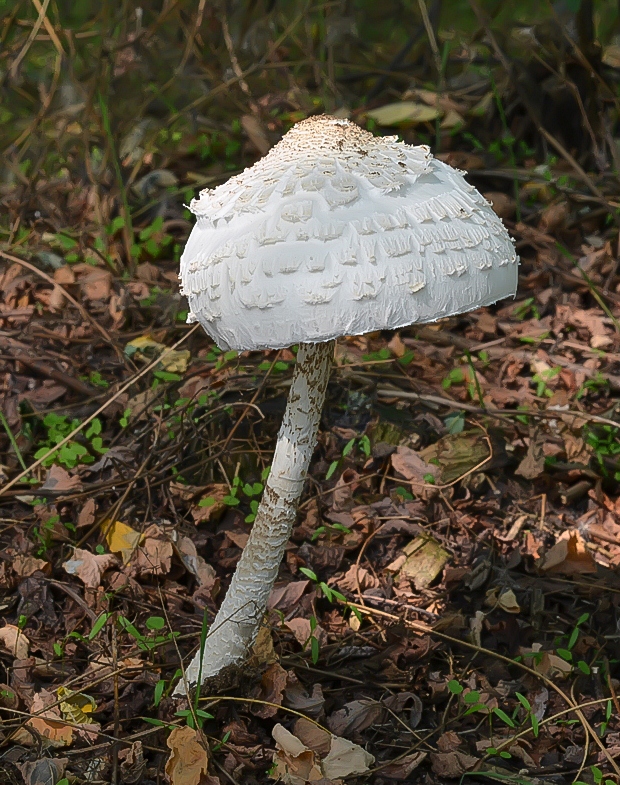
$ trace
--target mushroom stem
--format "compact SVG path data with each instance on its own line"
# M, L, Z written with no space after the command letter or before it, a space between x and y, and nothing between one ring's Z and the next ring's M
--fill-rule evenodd
M271 469L252 529L227 593L205 640L203 653L198 652L186 670L186 683L192 687L216 675L227 666L240 663L245 659L256 638L281 561L295 521L296 512L314 449L334 351L334 341L316 344L301 344L283 421L279 432ZM180 681L174 694L185 695L185 683Z

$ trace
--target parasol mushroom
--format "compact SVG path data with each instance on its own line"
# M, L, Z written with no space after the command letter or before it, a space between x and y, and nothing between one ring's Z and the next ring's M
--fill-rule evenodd
M411 147L393 137L376 137L347 120L318 115L296 124L262 160L215 189L203 191L190 207L198 218L181 259L181 280L191 311L188 321L198 320L221 349L251 350L284 348L299 344L295 372L268 479L253 527L228 591L205 641L204 650L195 656L175 694L185 694L185 683L192 686L244 661L254 641L291 531L316 439L336 338L431 321L486 306L517 291L517 257L510 236L488 202L453 168L433 158L427 146Z

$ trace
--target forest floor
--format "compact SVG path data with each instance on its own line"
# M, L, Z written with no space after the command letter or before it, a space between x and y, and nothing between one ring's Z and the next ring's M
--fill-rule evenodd
M0 241L0 653L0 776L5 783L171 783L175 785L324 781L396 782L493 781L616 784L620 775L620 661L618 656L620 588L620 276L618 266L618 178L554 135L549 150L533 139L526 108L504 115L512 86L489 79L472 89L446 84L435 94L426 83L380 97L347 114L379 133L400 132L408 142L440 140L440 157L461 169L492 202L516 242L521 262L518 298L435 324L339 340L316 451L295 527L251 664L242 680L180 712L170 693L218 607L247 537L268 470L294 364L292 351L221 353L200 328L184 324L188 306L178 292L178 257L192 225L186 203L200 186L215 185L260 157L296 119L326 107L311 92L266 92L255 100L236 60L219 94L233 120L204 118L198 130L158 130L150 147L141 141L148 126L113 140L106 103L94 101L102 143L81 166L79 151L46 169L36 155L6 160L15 177L0 193L8 218ZM88 118L62 107L13 128L48 140L45 154L94 134ZM118 80L138 56L130 40L114 62Z

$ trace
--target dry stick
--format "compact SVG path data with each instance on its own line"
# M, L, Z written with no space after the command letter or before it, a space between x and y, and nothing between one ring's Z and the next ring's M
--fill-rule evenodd
M44 5L39 9L38 17L24 46L19 54L10 66L11 79L15 79L17 75L17 71L22 61L28 52L38 33L43 22L46 17L47 9L51 0L44 0Z
M110 343L114 346L114 342L109 334L87 311L78 301L69 294L63 286L57 283L54 279L31 263L0 250L0 255L10 261L18 264L28 269L36 274L50 284L60 289L64 297L76 307L83 319L87 321Z
M43 16L43 23L47 32L51 39L58 53L61 56L67 56L53 26L47 17L46 13L38 0L32 0L34 6L40 16Z
M484 408L469 404L451 400L440 396L421 394L389 388L380 388L376 391L379 396L423 401L436 404L501 419L520 416L558 419L560 415L568 415L579 419L583 419L614 427L620 429L620 423L607 418L579 411L565 410L559 407L550 407L545 411L527 410L504 410L492 408Z
M475 651L488 655L508 664L519 668L541 680L558 694L571 708L577 715L581 723L600 749L616 773L620 776L620 768L608 751L575 702L558 686L547 676L524 664L513 660L496 652L443 633L421 623L403 619L399 616L347 601L348 605L357 609L361 612L371 615L377 615L390 620L404 623L412 629L427 635L434 635L442 639Z
M33 470L39 466L49 457L72 439L76 435L88 424L100 414L115 400L138 380L152 369L186 340L191 335L197 330L200 325L196 324L178 341L171 347L165 350L160 356L156 358L140 372L135 375L127 382L108 400L73 430L67 436L31 465L27 470L22 472L7 484L0 489L0 496L2 496L5 492Z

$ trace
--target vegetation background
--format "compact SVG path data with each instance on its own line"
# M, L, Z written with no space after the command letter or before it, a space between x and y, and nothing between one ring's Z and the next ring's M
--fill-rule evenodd
M617 651L620 547L619 457L620 319L620 4L611 0L334 0L144 1L0 0L0 664L0 779L13 785L170 782L174 785L268 782L483 782L617 784L620 776L620 670ZM350 118L377 134L398 134L410 144L427 144L486 194L514 237L522 260L517 300L433 325L340 341L321 434L299 518L254 658L243 681L181 708L169 697L182 665L204 637L247 536L262 491L294 361L294 352L221 353L202 332L185 324L187 307L178 292L178 260L193 221L186 206L200 188L216 186L266 153L297 120L323 111Z

